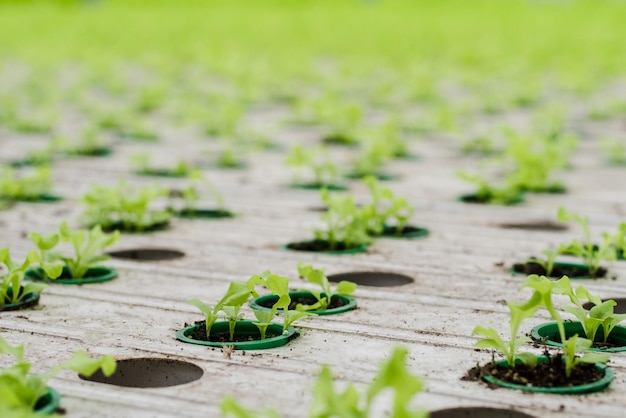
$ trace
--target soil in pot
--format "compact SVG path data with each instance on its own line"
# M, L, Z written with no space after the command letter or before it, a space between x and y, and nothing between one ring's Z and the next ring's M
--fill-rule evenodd
M551 274L546 277L560 279L563 275L567 275L571 279L578 279L601 278L606 276L607 270L601 266L596 272L595 278L589 275L589 267L583 264L555 262ZM511 272L515 274L520 274L527 275L534 274L546 276L546 269L536 262L528 261L524 263L517 263L512 266Z
M472 193L470 194L466 194L459 196L458 200L465 203L476 204L486 204L509 205L507 206L513 205L520 204L524 202L524 195L520 194L504 202L493 202L489 196L480 196L476 194Z
M456 408L452 408L434 411L430 412L430 418L533 418L535 417L522 412L509 409L505 409L485 407L458 407Z
M49 203L61 201L64 199L60 196L51 194L40 194L40 195L29 197L23 197L16 200L20 202L35 203Z
M261 339L260 331L252 321L243 320L237 322L235 329L234 338L230 340L229 325L227 321L215 322L211 328L211 333L207 340L205 321L199 321L178 331L176 335L177 339L186 343L216 347L222 347L226 345L232 346L236 349L249 350L268 349L282 346L287 344L291 339L295 338L299 335L292 326L288 328L287 333L283 333L283 328L282 324L272 323L267 329L265 339Z
M518 229L530 231L563 231L568 229L568 226L566 224L553 222L548 220L540 220L536 221L520 222L502 223L498 225L500 228L509 229Z
M57 391L52 388L48 387L48 392L37 400L34 407L34 412L39 415L46 415L54 413L59 410L60 400L60 395Z
M116 222L106 225L102 225L103 232L109 233L118 230L125 233L139 233L137 234L155 232L164 230L169 227L169 220L165 220L145 227L143 229L139 229L135 226L127 226L122 222ZM89 225L90 228L95 225Z
M366 244L359 245L347 246L342 242L337 242L335 247L331 248L329 241L323 240L311 240L309 241L305 241L290 243L284 246L285 249L296 251L315 252L319 252L329 254L352 254L364 252L368 249Z
M227 210L223 209L184 209L179 211L173 211L174 215L181 218L188 219L215 219L228 218L235 217L233 213Z
M137 249L132 249L113 251L106 253L110 256L116 258L140 261L159 261L170 260L184 257L185 253L179 250L155 248L135 248Z
M561 354L553 356L542 356L538 358L538 363L534 368L519 362L512 368L508 366L506 360L491 363L481 366L476 366L468 371L462 380L476 381L482 379L494 387L500 386L515 389L537 392L570 393L586 393L604 389L613 378L613 372L603 364L582 363L574 367L569 378L565 376L565 369Z
M366 173L354 172L350 172L345 175L346 178L351 179L361 179L366 176L370 176L368 175L374 176L377 180L382 181L389 181L394 180L398 178L398 176L386 173L379 172L375 173Z

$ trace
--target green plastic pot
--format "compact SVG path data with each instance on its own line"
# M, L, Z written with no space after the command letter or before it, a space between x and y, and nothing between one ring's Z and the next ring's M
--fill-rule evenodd
M561 339L559 334L557 322L549 322L532 328L531 333L531 338L536 341L543 342L549 346L562 347ZM622 352L626 351L626 327L617 325L611 332L608 339L609 343L616 347L600 348L591 347L588 351L605 352ZM568 321L564 323L565 334L567 338L577 334L581 337L585 336L583 328L580 322L576 321ZM604 330L600 327L597 332L595 337L595 341L602 342L604 337Z
M314 252L331 255L342 255L362 253L366 251L369 244L363 244L348 248L344 249L326 250L317 250L319 251L294 248L291 246L301 244L311 244L318 243L322 245L328 245L328 241L324 240L312 240L308 241L304 241L286 244L281 246L282 249L291 251L295 251ZM338 244L342 245L342 242L338 242Z
M161 169L157 168L149 169L137 171L136 172L137 175L146 176L164 177L175 178L183 178L188 176L188 172L182 172L171 169L163 168Z
M306 311L319 315L332 315L346 312L355 309L357 305L356 300L352 297L345 295L333 295L331 300L339 299L343 301L343 305L339 307L325 310L314 310ZM278 296L274 295L264 295L249 301L249 305L252 309L269 311L272 309L265 306L266 304L273 305L278 300ZM311 296L313 304L316 300L309 291L295 291L293 292L289 292L289 296L293 299ZM276 312L282 313L283 309L280 309ZM323 292L321 295L326 296Z
M109 224L105 225L101 225L103 232L112 232L118 229L120 232L132 234L138 234L156 232L160 231L165 230L169 227L169 218L167 220L155 223L140 230L136 229L130 229L125 227L123 222L116 222ZM90 228L94 226L96 225L90 225Z
M465 194L458 197L457 200L461 202L473 204L489 204L510 206L520 204L524 202L525 198L523 193L521 193L507 202L503 203L492 203L489 201L484 200L480 200L475 193L468 193L470 194Z
M539 387L510 383L496 378L490 375L483 376L483 380L489 383L510 389L520 390L528 392L562 394L583 394L601 391L607 387L613 379L614 375L612 369L601 363L596 363L595 366L598 370L604 371L604 376L597 381L581 385L565 387ZM538 362L543 363L548 361L548 357L544 356L540 356ZM497 364L504 366L508 364L506 360L500 360Z
M213 347L222 347L225 345L231 345L240 350L258 350L275 348L286 345L291 339L295 338L299 335L292 326L289 327L286 334L283 334L283 324L272 323L267 329L266 334L266 338L260 341L260 332L256 325L251 321L246 320L244 321L238 321L235 328L235 336L244 337L258 338L254 340L241 342L215 342L204 340L193 339L189 337L194 332L199 329L205 327L204 323L190 326L177 331L176 336L177 340L187 343ZM214 323L211 329L211 333L229 332L229 321L219 321Z
M397 179L398 177L397 175L393 175L385 173L364 173L354 172L350 172L346 174L345 173L345 177L349 179L361 179L366 176L370 175L374 176L377 180L382 181L389 181Z
M42 415L48 415L54 413L60 405L60 400L61 396L57 391L50 387L48 387L48 392L43 396L38 399L34 407L34 413Z
M349 188L345 185L333 183L318 183L312 182L314 183L299 183L291 184L290 187L295 189L312 190L319 190L325 188L331 191L344 191Z
M576 268L587 271L585 274L579 275L567 275L571 279L597 279L597 277L593 277L588 275L589 269L588 265L580 263L558 262L554 262L554 267ZM511 267L509 270L510 273L514 275L526 275L526 272L521 272ZM560 274L559 276L550 275L549 278L555 279L559 279L561 278Z
M235 217L233 213L227 210L223 209L186 209L174 212L175 216L186 219L215 219L228 218Z
M26 309L33 306L37 305L39 301L40 297L40 293L32 292L25 295L20 301L13 303L7 303L0 307L0 311L12 311ZM7 292L8 296L12 296L12 290L10 287Z
M42 268L28 269L25 274L25 279L36 281L42 281L46 283L51 283L71 285L77 285L99 283L109 281L117 277L117 271L111 268L100 266L88 268L87 272L83 278L70 278L69 271L66 266L63 268L63 272L59 278L55 279L50 279L46 277Z
M408 225L404 227L404 230L399 233L400 234L396 233L396 228L392 226L384 226L382 233L378 236L383 238L406 239L421 238L425 237L429 235L429 230L425 228Z

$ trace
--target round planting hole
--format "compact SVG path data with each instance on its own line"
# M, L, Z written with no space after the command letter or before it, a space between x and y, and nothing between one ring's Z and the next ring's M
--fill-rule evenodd
M506 223L502 223L498 225L500 228L509 229L518 229L532 231L563 231L568 229L568 225L547 220L539 220L537 221L520 222Z
M455 408L446 409L435 411L430 413L430 418L534 418L534 417L525 413L507 409L503 409L483 407L459 407Z
M328 280L332 282L339 282L343 280L350 281L362 286L383 287L387 287L402 286L411 283L415 280L408 276L396 273L386 272L349 272L347 273L341 273L328 276Z
M169 249L149 248L139 248L137 249L131 249L108 252L107 254L115 258L143 261L157 261L170 260L184 257L185 253L181 251Z
M603 299L603 301L610 300L610 299L614 300L617 304L614 308L614 313L618 314L622 314L626 313L626 298L606 298L608 299ZM583 308L589 310L595 306L592 302L588 302L584 304L583 303Z
M191 363L178 360L151 358L140 358L136 359L121 360L117 361L117 368L114 374L108 377L104 376L100 370L90 377L78 376L83 380L125 387L148 388L175 386L192 382L201 378L203 374L202 368Z

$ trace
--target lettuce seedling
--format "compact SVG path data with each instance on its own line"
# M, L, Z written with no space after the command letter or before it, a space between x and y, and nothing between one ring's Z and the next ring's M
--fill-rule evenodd
M5 166L0 174L0 198L14 201L27 200L35 200L45 194L49 193L52 185L51 180L51 172L49 166L39 166L34 171L17 177L15 170L9 166Z
M584 233L584 238L583 242L576 239L567 244L567 252L583 259L589 270L589 274L594 278L603 261L612 261L616 259L615 237L608 234L603 234L603 241L598 245L594 245L591 239L588 217L569 212L562 207L560 207L557 214L557 219L562 222L574 221L580 225Z
M495 329L478 326L472 331L472 335L477 334L487 337L475 343L475 347L486 349L494 349L504 355L508 364L512 366L515 365L517 360L530 366L534 366L537 361L537 356L529 352L518 352L521 346L531 341L530 337L526 336L517 337L519 328L524 319L530 318L534 315L538 308L539 296L535 293L526 303L517 303L509 302L508 305L511 315L509 320L510 336L508 343L503 340Z
M372 136L362 140L360 149L353 162L353 174L358 176L375 175L380 172L381 167L389 160L393 157L395 151L392 144L388 142L385 137Z
M27 295L31 293L39 293L49 286L41 283L34 283L30 282L25 285L23 283L25 272L32 263L39 263L49 277L59 277L62 271L62 267L45 261L34 251L30 252L22 264L18 264L13 261L10 255L9 247L0 248L0 265L3 265L5 271L1 272L0 295L0 311L4 304L13 304L19 302Z
M324 229L316 229L314 232L316 240L323 240L327 241L329 245L329 249L335 250L341 242L347 249L361 245L370 243L371 239L367 232L367 226L354 202L354 198L349 195L344 195L332 194L326 189L321 189L321 195L322 201L327 205L328 211L320 215L320 219L327 224Z
M212 183L202 175L202 171L197 169L191 171L188 176L189 181L188 185L179 189L171 190L168 195L169 199L169 210L176 213L192 212L197 209L197 204L205 194L210 196L216 203L216 208L222 208L224 205L224 199L222 195Z
M239 312L240 309L251 296L259 296L254 289L254 284L250 283L231 282L227 291L214 307L197 299L193 299L187 302L200 310L205 317L206 334L208 339L213 324L221 317L225 317L229 323L230 339L232 342L237 321L242 318Z
M372 200L370 204L364 205L361 209L361 215L364 221L367 225L368 231L373 235L380 235L386 226L394 226L396 233L401 233L412 215L414 211L414 207L410 205L406 199L402 197L396 197L390 188L382 187L377 179L373 176L367 176L362 179L370 191Z
M100 224L105 231L119 229L130 231L144 231L156 225L167 223L171 215L166 211L155 211L150 207L157 198L169 195L168 189L153 185L138 189L129 185L121 180L117 185L109 187L94 184L88 192L80 201L88 206L83 216L89 225Z
M142 175L157 175L179 177L183 177L187 176L191 173L192 169L187 161L180 160L171 168L161 168L152 166L151 161L151 155L144 153L134 154L131 158L131 162L135 169L135 172Z
M312 305L297 304L296 310L300 311L321 310L325 310L329 305L333 295L348 295L356 291L357 284L349 281L340 281L337 285L334 293L332 290L328 279L322 269L316 269L311 265L300 262L298 264L298 272L300 276L310 283L317 284L322 288L321 292L307 289L306 291L311 293L316 298L317 302Z
M381 365L377 375L364 393L359 392L353 383L349 383L342 392L335 388L332 370L327 366L322 367L317 381L313 389L313 397L309 411L309 418L367 418L373 416L374 400L382 393L393 392L393 404L390 418L428 418L428 412L420 409L413 409L410 404L413 397L424 389L424 381L411 373L406 366L407 349L396 347L388 360ZM221 406L222 413L229 417L240 418L278 418L282 415L272 409L268 409L261 411L248 409L243 406L232 396L224 397Z
M477 188L474 194L477 202L482 202L492 204L497 204L506 205L514 203L520 199L521 191L517 186L506 183L502 186L493 186L488 179L480 175L468 173L464 171L457 171L457 176L466 181L476 184Z
M565 375L569 378L574 367L579 364L586 363L606 363L610 358L610 354L605 353L589 352L584 353L582 356L578 357L575 355L579 352L589 349L592 345L592 340L581 338L577 335L574 335L563 342L563 356L562 356L565 366Z
M30 233L29 236L39 250L40 258L49 262L53 262L57 260L61 261L68 271L71 278L84 278L88 270L96 266L101 262L109 259L109 256L102 254L103 250L117 242L120 238L120 234L117 230L110 234L103 233L100 225L96 225L88 230L71 230L65 221L60 226L58 234L52 234L47 236L43 236L35 232ZM58 253L50 252L59 242L64 242L71 243L74 251L74 257L66 257Z
M298 144L291 149L285 161L286 165L294 169L294 182L299 183L303 181L309 183L321 186L332 183L337 180L338 174L338 170L336 164L331 160L326 146L320 146L305 148Z
M70 359L52 368L48 372L40 374L30 374L31 364L24 359L24 346L12 346L0 336L0 354L7 354L13 356L15 364L9 367L3 367L0 373L0 408L11 410L33 410L38 399L48 393L47 381L63 370L72 370L84 376L90 376L100 369L105 376L111 376L116 370L116 360L109 355L94 359L90 358L84 350L76 351Z

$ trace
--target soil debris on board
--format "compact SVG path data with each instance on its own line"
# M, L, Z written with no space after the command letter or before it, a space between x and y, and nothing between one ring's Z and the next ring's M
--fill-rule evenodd
M557 387L571 387L594 382L603 378L605 372L599 369L592 363L581 363L574 367L569 378L565 377L565 368L561 353L550 357L548 362L542 363L538 363L534 368L521 363L512 368L497 363L493 361L482 366L477 364L476 366L468 370L461 380L468 381L479 381L485 376L492 376L498 379L509 383L527 386L550 388ZM487 383L490 388L499 388L500 386Z
M582 267L570 265L566 266L562 265L554 265L551 274L547 277L556 278L561 278L564 274L571 278L574 277L589 276L589 271L588 267ZM516 272L528 275L533 274L542 275L546 276L546 271L544 267L538 263L530 261L523 263L515 263L512 268ZM596 272L595 277L598 278L604 277L608 270L600 266Z

